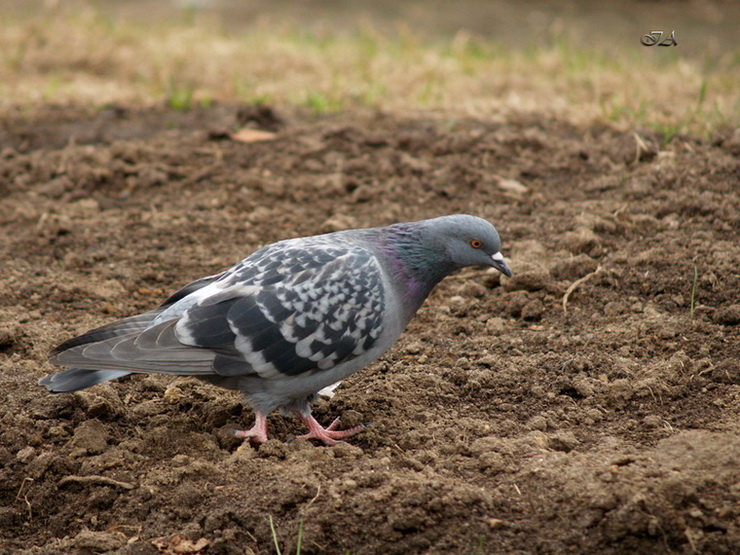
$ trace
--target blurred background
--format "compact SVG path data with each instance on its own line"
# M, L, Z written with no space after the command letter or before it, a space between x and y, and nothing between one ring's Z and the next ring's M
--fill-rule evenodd
M719 54L737 45L737 27L740 22L740 4L731 0L718 1L644 0L603 1L571 0L563 2L542 1L468 0L455 1L433 0L277 0L98 0L94 2L75 0L33 0L21 2L4 0L0 3L4 12L17 16L28 17L44 9L79 9L92 6L107 17L142 22L166 22L186 17L211 17L225 30L235 33L245 32L259 25L277 25L318 32L353 33L362 25L387 33L393 33L404 28L421 36L444 39L465 32L477 37L494 40L515 47L545 44L555 36L567 33L581 45L605 49L634 45L642 33L659 28L677 29L683 54Z
M511 112L544 114L574 121L606 120L618 125L652 127L668 134L684 131L707 133L719 125L737 124L740 55L736 39L740 15L740 3L728 0L513 2L498 0L429 1L291 0L276 2L253 0L32 0L23 2L0 0L2 62L0 66L0 102L6 107L48 102L99 106L112 103L160 104L183 109L219 102L269 103L294 106L321 114L356 108L414 111L446 111L478 117L499 117ZM660 30L664 41L674 32L676 46L642 46L642 35Z

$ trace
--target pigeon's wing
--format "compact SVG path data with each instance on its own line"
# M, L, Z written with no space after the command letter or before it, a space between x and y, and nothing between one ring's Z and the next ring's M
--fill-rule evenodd
M214 372L223 377L256 374L266 379L328 369L361 355L373 347L381 334L386 303L381 272L376 257L361 248L315 245L310 248L295 249L291 247L275 248L248 272L243 273L230 287L188 309L176 325L176 334L182 343L211 350L217 353L213 367Z
M380 268L372 255L360 248L315 245L311 248L278 247L261 254L254 264L242 263L213 283L212 293L189 305L178 317L159 322L155 319L146 329L107 337L95 342L80 342L54 354L51 359L53 363L83 369L188 375L257 376L269 378L331 368L372 348L382 331L385 300ZM180 302L189 302L185 296Z

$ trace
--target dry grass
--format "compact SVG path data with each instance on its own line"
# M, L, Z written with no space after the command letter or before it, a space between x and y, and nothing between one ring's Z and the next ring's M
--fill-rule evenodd
M703 61L682 59L677 49L634 47L607 54L577 47L565 38L555 38L548 47L514 50L460 34L451 41L428 42L403 31L389 37L364 28L352 34L311 34L289 29L261 28L242 35L228 35L206 22L146 26L106 19L92 10L73 13L53 13L33 21L2 21L3 32L0 36L0 101L8 108L47 102L101 105L112 103L149 104L166 102L177 109L217 101L257 101L304 106L321 113L362 106L406 111L431 109L485 118L498 117L513 112L535 113L583 122L605 119L626 127L655 126L667 136L678 132L707 133L721 125L736 125L739 105L736 82L740 82L738 51Z

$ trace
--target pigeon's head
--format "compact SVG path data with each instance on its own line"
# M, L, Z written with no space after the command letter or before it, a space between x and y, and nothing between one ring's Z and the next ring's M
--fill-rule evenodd
M428 247L440 254L447 261L459 268L482 265L494 267L508 277L511 277L512 273L500 251L500 239L497 231L490 223L483 219L468 215L451 215L424 221L425 241Z

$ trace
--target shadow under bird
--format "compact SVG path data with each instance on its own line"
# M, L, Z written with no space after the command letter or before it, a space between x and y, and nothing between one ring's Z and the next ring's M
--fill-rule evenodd
M254 427L234 434L258 444L267 441L267 415L277 409L301 419L309 429L302 437L317 439L331 445L362 430L363 425L340 431L338 419L325 428L311 415L310 406L319 391L362 369L391 347L437 283L455 271L468 266L492 266L507 276L512 275L500 251L500 238L494 227L483 219L468 215L450 215L426 220L284 240L261 248L225 272L194 281L172 295L157 309L102 326L63 343L51 352L50 362L70 368L42 378L38 383L54 393L72 392L133 373L152 373L192 376L225 388L242 391L256 414Z

